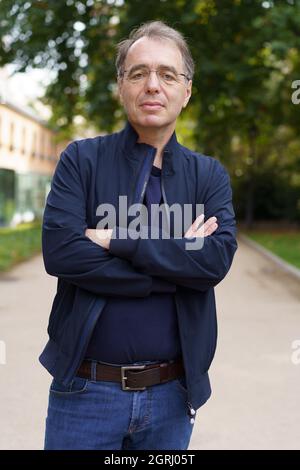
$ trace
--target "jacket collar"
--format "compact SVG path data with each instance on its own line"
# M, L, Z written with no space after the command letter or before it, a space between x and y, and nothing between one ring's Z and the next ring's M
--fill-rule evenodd
M126 158L130 160L140 160L141 156L151 150L156 148L146 143L137 143L138 135L131 123L127 120L124 128L121 132L122 142L122 148ZM178 164L178 160L181 156L182 159L182 153L176 136L176 132L174 131L164 148L163 163L163 168L164 174L173 174L176 170Z

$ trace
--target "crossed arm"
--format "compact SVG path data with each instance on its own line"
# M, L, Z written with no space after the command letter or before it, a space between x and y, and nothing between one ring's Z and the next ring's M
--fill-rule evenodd
M217 222L217 218L214 216L208 219L200 229L199 225L203 222L204 214L202 214L197 217L193 223L186 232L184 236L187 238L198 237L206 237L210 235L217 230L218 226ZM113 229L86 229L85 234L90 240L102 247L109 250Z
M130 230L122 227L115 227L113 231L87 232L87 236L91 236L95 242L105 247L111 253L123 259L130 261L133 266L146 274L153 276L159 276L164 280L180 286L186 287L200 291L204 291L217 285L226 275L231 265L237 246L235 217L232 205L232 194L229 176L224 167L217 160L204 160L208 167L202 171L203 181L206 185L203 191L204 206L207 218L203 227L199 228L199 222L204 221L203 215L198 217L182 238L163 237L157 239L147 236L149 232L149 227L145 227L146 237L142 236L136 239L131 237ZM195 246L191 249L191 243L187 244L187 238L192 239L192 244L196 246L197 237L202 237L202 243L200 248Z
M184 239L154 240L136 240L134 250L121 248L118 240L113 240L111 231L105 230L104 239L98 237L96 231L87 227L86 218L85 198L80 175L77 147L76 142L72 142L62 154L54 175L44 214L42 237L43 254L46 271L51 275L58 277L96 294L103 295L143 297L153 292L174 292L179 285L203 291L220 281L228 269L235 249L232 234L227 228L232 225L232 215L226 206L231 195L228 191L228 181L221 181L218 196L224 199L225 208L212 204L207 205L210 211L209 218L205 223L205 240L204 247L196 253L187 253L184 247ZM200 221L196 219L194 223L185 234L186 238L199 236L198 226ZM219 210L222 228L217 225L213 215L219 220L217 208ZM216 235L220 230L220 236Z
M206 237L212 234L216 230L218 226L216 222L216 217L212 217L205 222L201 229L199 226L203 221L204 215L199 215L195 220L186 232L184 236L187 238L198 237ZM98 245L104 249L109 250L113 229L86 229L85 234L90 240ZM155 278L152 275L153 282L152 291L155 292L174 293L176 290L176 283L174 283L165 279L165 280L159 277ZM183 285L186 283L181 281L181 284Z

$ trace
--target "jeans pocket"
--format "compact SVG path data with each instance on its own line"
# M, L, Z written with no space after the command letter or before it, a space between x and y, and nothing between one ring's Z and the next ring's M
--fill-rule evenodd
M83 378L79 377L76 376L69 385L66 386L61 383L55 379L53 379L51 384L50 387L50 392L53 393L61 395L72 395L82 393L86 391L88 383L88 379Z

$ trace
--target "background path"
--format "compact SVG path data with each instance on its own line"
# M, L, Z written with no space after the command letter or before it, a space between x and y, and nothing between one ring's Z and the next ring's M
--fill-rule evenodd
M291 360L292 351L291 344L296 339L300 339L300 283L281 271L275 265L251 248L240 242L230 274L216 289L219 324L219 334L217 351L210 374L213 391L212 397L198 412L190 449L300 449L300 408L299 404L300 378L300 365L294 365ZM39 255L13 269L7 274L0 276L0 339L6 343L6 365L0 365L0 414L1 420L0 449L42 449L49 387L52 378L37 360L47 340L48 318L56 288L56 280L45 273L41 256Z

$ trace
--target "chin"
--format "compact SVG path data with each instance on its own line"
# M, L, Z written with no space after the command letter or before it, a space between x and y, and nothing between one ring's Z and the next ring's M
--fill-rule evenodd
M139 119L137 119L137 123L141 126L148 127L160 127L168 124L168 122L166 120L159 116L152 114L153 115L144 116Z

